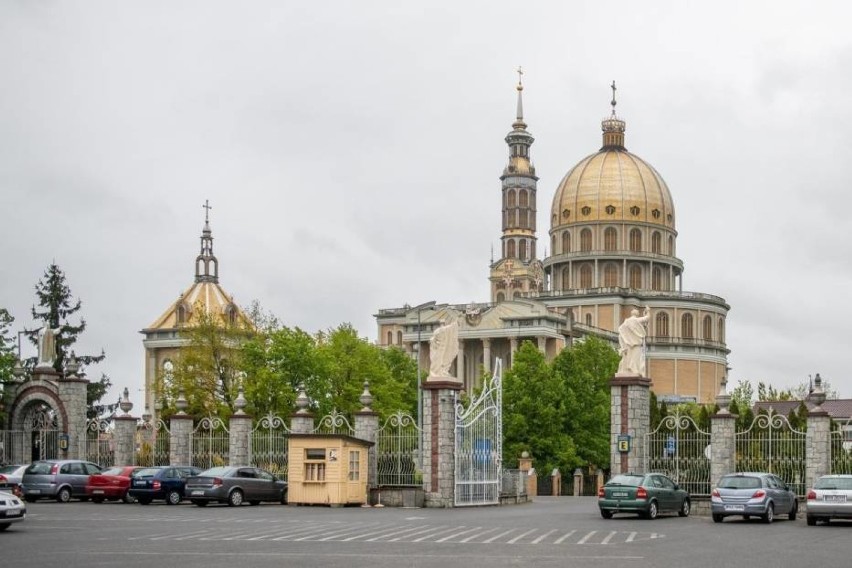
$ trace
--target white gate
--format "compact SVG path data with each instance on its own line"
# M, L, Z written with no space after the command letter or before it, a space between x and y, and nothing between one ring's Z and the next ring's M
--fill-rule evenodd
M770 408L768 414L758 414L747 430L736 433L736 470L742 472L767 472L775 474L791 486L798 496L805 496L806 452L806 433L794 429L787 418Z
M202 419L194 430L190 440L191 444L190 451L192 466L208 469L217 466L224 466L229 464L229 450L230 436L228 428L219 417L207 417Z
M141 466L152 467L170 465L170 432L165 422L161 419L157 417L156 422L146 421L142 423L142 427L139 433L141 437L136 463Z
M666 474L692 495L709 495L711 491L710 433L700 429L693 419L687 415L677 414L666 416L654 431L646 435L645 448L645 472L656 472Z
M852 418L839 424L832 422L833 427L830 434L831 446L831 454L830 473L835 474L852 474Z
M285 419L270 413L261 419L251 433L249 441L249 463L272 473L284 480L288 480L288 450L290 430Z
M485 385L479 397L473 401L467 409L457 402L455 408L455 479L454 502L455 506L489 505L499 504L501 484L502 464L502 360L496 359L493 376Z
M110 420L106 419L93 418L87 421L86 436L86 460L97 464L105 468L116 465L114 461L115 446L114 433L114 429Z

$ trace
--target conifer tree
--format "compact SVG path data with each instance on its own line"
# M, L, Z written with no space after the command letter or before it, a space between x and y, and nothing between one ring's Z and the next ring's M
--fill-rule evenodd
M12 337L10 327L14 320L10 313L4 308L0 308L0 396L5 388L5 384L10 382L14 379L13 370L16 364L17 357L14 338ZM5 411L0 407L0 428L5 422ZM6 406L10 401L6 400Z

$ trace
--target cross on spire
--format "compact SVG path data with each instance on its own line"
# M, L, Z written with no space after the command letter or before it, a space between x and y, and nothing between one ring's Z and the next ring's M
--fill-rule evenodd
M611 83L612 95L612 99L611 103L612 109L612 115L615 116L615 108L617 103L616 100L616 90L617 90L615 81L613 80L612 85Z
M201 207L205 208L205 222L209 222L209 210L213 208L209 204L209 200L205 200L205 204Z
M522 67L520 66L518 66L516 70L519 76L519 81L518 85L521 86L522 86L522 77L524 73Z

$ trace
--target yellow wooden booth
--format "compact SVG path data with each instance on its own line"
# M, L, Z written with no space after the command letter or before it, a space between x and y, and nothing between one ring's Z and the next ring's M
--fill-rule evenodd
M294 434L289 436L288 461L288 504L350 505L367 503L368 465L368 450L374 443L341 434Z

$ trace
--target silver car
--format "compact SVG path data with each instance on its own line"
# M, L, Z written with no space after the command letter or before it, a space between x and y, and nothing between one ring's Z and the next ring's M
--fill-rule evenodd
M852 519L852 475L826 475L817 479L813 488L807 493L807 511L806 518L808 526L815 526L819 520L828 524L832 518L839 519Z
M772 523L776 514L786 514L790 520L795 520L798 510L798 498L786 483L774 474L759 472L739 472L723 476L711 494L711 512L714 522L722 522L726 516L741 516L748 520L752 516L761 518L765 523Z
M8 465L0 467L0 490L12 492L14 494L21 496L20 491L20 486L22 482L23 473L28 466L27 463L23 465Z
M26 516L26 508L23 502L16 496L6 491L0 491L0 532L5 531L13 523L20 522L24 520Z
M23 498L30 503L40 498L53 498L60 502L66 502L75 497L87 500L86 487L90 475L100 473L102 469L94 463L77 460L47 460L33 462L24 472L22 479Z

